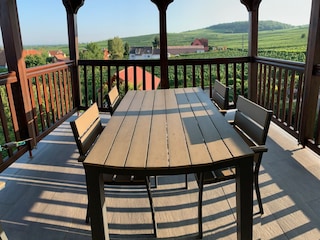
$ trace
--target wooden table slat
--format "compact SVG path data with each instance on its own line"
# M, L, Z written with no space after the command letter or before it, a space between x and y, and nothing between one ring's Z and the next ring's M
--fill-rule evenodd
M169 161L170 167L185 166L190 165L190 158L187 145L186 140L184 136L184 131L181 120L178 106L174 91L166 90L166 103L167 117L168 139L168 146L173 146L168 148L169 156Z
M99 137L98 141L96 142L94 148L90 152L84 162L84 165L88 164L89 165L93 164L94 165L100 165L104 164L111 149L114 140L122 123L126 116L126 112L135 96L135 92L131 91L133 92L129 92L126 96L126 101L121 102L118 107L118 111L114 113L113 117L112 117Z
M211 156L213 162L222 160L231 159L232 155L228 149L220 135L218 130L215 124L217 122L211 119L207 112L203 103L195 93L192 89L186 89L192 94L188 94L189 102L192 102L191 106L196 118L201 131L208 150ZM215 115L221 114L212 102L204 102L205 106L207 104L212 110L212 114Z
M245 143L241 137L230 125L225 119L223 115L221 114L217 114L212 106L212 102L207 97L204 92L200 91L197 90L196 93L202 103L206 109L209 117L210 117L215 126L224 142L224 143L229 150L233 157L234 158L236 158L248 155L253 154L252 151L249 146Z
M136 95L129 108L116 137L113 144L108 157L106 164L117 167L125 167L126 162L128 154L134 134L137 121L140 113L140 109L142 104L145 92L136 92ZM139 161L136 163L141 166Z
M148 144L150 135L151 119L152 119L151 114L153 108L154 100L154 92L148 90L145 95L138 121L137 122L134 135L132 139L131 144L130 150L127 158L126 167L138 167L136 162L139 160L139 167L144 168L146 164L148 153Z
M203 144L204 140L200 129L189 102L186 94L183 89L175 89L179 109L184 128L187 145L188 145L191 162L192 165L213 163L210 156L205 145Z
M155 92L154 108L153 110L149 144L148 157L147 167L157 168L158 167L162 168L169 166L168 160L167 145L167 128L166 123L165 100L165 90L159 90Z

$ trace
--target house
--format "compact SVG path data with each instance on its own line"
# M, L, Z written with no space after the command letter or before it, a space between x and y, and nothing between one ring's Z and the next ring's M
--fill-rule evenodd
M48 56L52 58L52 62L59 62L69 60L69 59L63 51L59 50L52 50L48 51Z
M41 51L32 49L27 49L23 50L22 54L23 58L24 58L29 55L41 55L42 53ZM7 62L5 52L4 50L0 50L0 68L7 68Z
M203 45L196 45L194 46L168 46L168 55L169 57L173 55L174 56L180 55L180 54L197 53L204 53L205 51L205 49Z
M127 70L124 69L118 72L118 76L119 76L120 82L124 82L127 78L129 84L134 85L134 80L136 75L136 79L137 89L142 90L143 86L142 80L145 76L145 89L148 90L152 90L152 81L154 77L154 88L157 89L160 83L160 78L156 76L153 76L150 72L146 71L143 71L143 68L130 66L131 67L127 67ZM114 75L112 81L116 80L117 76L117 75ZM127 77L126 74L126 70L127 72Z
M204 48L206 52L209 51L208 39L202 38L198 39L200 38L196 38L191 44L191 46L202 46L200 45L204 46Z
M24 58L29 55L41 55L42 53L43 52L38 50L32 49L26 49L24 50L23 50L22 54L23 58Z
M153 49L153 47L143 46L141 47L131 47L129 53L129 60L139 60L154 59L158 59L160 58L160 54L157 54L155 53L160 51L157 49Z
M61 55L65 57L66 57L66 54L61 50L49 50L48 52L48 56L51 57L53 57L57 55Z
M148 47L131 47L130 50L129 56L129 60L137 60L156 59L160 59L160 49L156 48ZM177 56L181 54L196 53L201 53L205 52L205 49L203 45L195 45L193 46L168 46L168 57L173 56Z
M103 58L104 60L108 60L110 55L108 49L103 49Z

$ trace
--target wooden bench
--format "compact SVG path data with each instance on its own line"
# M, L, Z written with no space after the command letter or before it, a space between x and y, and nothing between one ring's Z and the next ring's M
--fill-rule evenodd
M229 109L229 87L226 86L219 81L217 80L215 80L214 87L212 95L212 99L216 106L221 110L225 110Z
M119 92L117 87L115 85L109 92L106 97L107 102L109 110L110 110L110 113L112 116L115 110L119 104L121 99L120 98Z

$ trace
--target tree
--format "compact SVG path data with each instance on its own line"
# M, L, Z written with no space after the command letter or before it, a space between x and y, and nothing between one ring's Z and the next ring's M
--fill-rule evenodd
M112 54L113 49L112 48L112 44L113 40L111 39L109 39L108 42L108 50L109 54Z
M152 44L154 48L159 48L160 44L160 39L158 35L154 37L154 42L153 40Z
M124 51L124 47L122 39L118 37L114 37L114 39L112 41L112 51L111 56L112 54L112 59L122 59L123 57Z
M125 42L124 49L124 55L127 56L129 55L130 47L128 43L129 42Z
M99 60L103 59L103 52L101 48L99 47L97 43L88 43L85 50L79 53L80 59L87 59L85 60L94 59Z
M37 55L28 55L25 57L25 61L26 67L27 68L38 66L45 65L47 64L47 56L43 55L35 54Z

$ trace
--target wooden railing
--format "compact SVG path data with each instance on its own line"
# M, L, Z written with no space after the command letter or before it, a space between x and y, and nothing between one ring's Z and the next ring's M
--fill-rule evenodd
M50 132L52 128L55 128L57 123L63 122L68 116L74 112L72 92L72 81L70 69L74 62L70 61L68 62L64 62L46 65L27 69L27 75L30 97L33 110L34 127L35 129L37 140L38 141Z
M101 111L108 111L104 97L108 92L108 86L117 85L121 94L125 94L129 89L156 89L160 72L160 60L155 60L80 60L79 64L81 97L80 106L73 106L73 85L71 73L72 62L59 63L27 69L27 76L32 109L34 133L37 142L50 132L78 109L85 109L93 102L98 102ZM298 138L301 113L301 105L304 80L304 64L300 63L259 57L253 60L258 64L258 85L257 98L258 104L274 111L273 121L294 136ZM248 80L248 66L251 58L243 57L237 58L201 59L170 59L168 63L168 76L170 88L175 88L195 86L202 87L211 97L214 80L219 79L231 88L230 102L234 102L239 94L247 96ZM0 75L0 84L1 96L0 100L1 140L0 144L7 142L20 140L16 110L14 106L14 97L11 90L11 84L16 83L17 79L14 73ZM22 154L28 150L25 146L3 151L0 160L0 172ZM314 138L309 140L309 146L319 153L319 129L320 123L317 116ZM122 70L125 72L123 80L117 73ZM131 77L127 68L133 66L133 75Z
M32 119L35 136L28 136L38 142L45 136L66 119L73 114L75 110L73 105L72 94L72 81L70 73L71 62L53 64L27 69L27 77L32 108ZM17 84L18 81L14 72L0 75L0 89L1 93L0 102L0 117L1 121L0 136L0 145L10 142L14 142L22 140L20 136L20 127L17 118L19 109L15 109L15 97L12 91L12 84ZM10 148L7 149L3 148L1 152L0 163L0 171L2 171L27 151L30 150L27 145Z
M273 121L295 137L298 138L301 113L301 105L303 92L305 63L259 57L252 60L258 64L258 87L257 96L258 104L273 110L274 114ZM168 72L169 84L171 88L175 88L193 86L199 86L206 90L211 98L212 95L213 83L215 79L219 79L231 88L230 102L235 102L239 94L247 96L248 80L248 66L250 59L246 57L238 58L198 59L181 59L169 60L168 65ZM159 60L108 61L98 60L80 60L79 63L82 80L82 88L85 89L82 99L82 107L88 107L92 101L98 101L101 109L107 111L104 104L104 100L103 96L108 92L108 86L114 84L118 86L123 94L130 89L145 89L147 80L145 76L134 75L133 84L129 84L128 73L125 74L125 79L120 79L117 73L122 70L132 66L136 69L140 67L145 71L151 72L151 76L160 76L160 64ZM320 154L319 142L320 138L319 132L320 118L317 117L314 137L308 141L308 146ZM156 89L155 78L150 79L152 80L152 89ZM139 85L139 77L142 78L141 85Z
M301 111L301 101L303 92L304 74L304 63L264 58L259 57L256 60L258 64L258 104L273 110L274 117L273 121L297 138L298 136L300 115Z
M82 93L81 102L81 107L86 108L93 102L97 101L99 106L102 111L108 111L105 107L105 101L104 97L108 91L108 86L117 85L123 95L130 89L146 89L147 81L152 81L148 84L154 89L158 87L156 83L156 77L160 77L160 60L105 60L79 60ZM181 59L169 60L168 67L168 72L169 84L171 88L175 88L196 86L200 86L208 91L209 96L212 97L212 92L214 80L218 79L233 89L230 95L230 101L234 100L238 94L246 95L245 88L247 81L247 69L249 58L244 57L238 58L195 59ZM129 66L134 68L134 73L131 77L128 70ZM124 80L119 77L119 71L125 71ZM147 75L146 71L150 73L152 79L147 79ZM137 73L142 72L142 76ZM139 72L138 68L143 69Z

